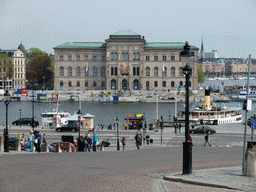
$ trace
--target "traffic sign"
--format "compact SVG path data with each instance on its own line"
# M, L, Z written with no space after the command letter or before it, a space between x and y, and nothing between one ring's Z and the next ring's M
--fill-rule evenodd
M252 120L251 123L251 128L254 130L256 130L256 121L254 120Z

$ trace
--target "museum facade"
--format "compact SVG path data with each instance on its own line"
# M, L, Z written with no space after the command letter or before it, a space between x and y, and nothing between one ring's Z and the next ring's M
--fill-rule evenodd
M53 48L55 53L55 76L54 85L55 89L61 89L66 90L71 89L88 90L86 89L105 90L160 90L164 91L177 89L178 85L185 85L185 78L182 71L183 67L179 55L183 48L186 42L146 42L144 37L130 30L123 30L111 35L103 42L70 42L62 44ZM198 85L197 71L198 67L198 48L194 46L190 45L191 49L195 52L194 63L192 68L193 72L191 79L191 88L196 89Z

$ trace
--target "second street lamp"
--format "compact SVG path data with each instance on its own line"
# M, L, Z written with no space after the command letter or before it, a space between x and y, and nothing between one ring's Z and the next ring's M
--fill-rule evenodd
M117 150L119 151L120 150L119 139L119 132L118 125L119 119L117 118L115 118L115 127L117 130Z
M191 51L188 43L187 41L184 47L184 50L180 52L181 61L183 65L183 73L185 76L186 80L185 85L186 83L186 97L185 101L186 106L185 111L185 142L183 142L183 174L190 174L192 171L192 144L193 143L189 142L189 86L191 85L190 78L191 74L192 76L192 71L194 56L194 52Z
M5 102L6 106L6 127L4 131L4 152L9 152L9 139L8 124L8 106L10 98L10 95L7 89L4 95Z

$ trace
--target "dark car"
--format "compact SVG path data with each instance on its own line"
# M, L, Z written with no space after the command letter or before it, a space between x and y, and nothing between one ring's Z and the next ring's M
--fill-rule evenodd
M17 120L12 122L12 125L16 125L14 126L19 125L30 125L28 126L32 125L32 118L21 118ZM39 122L35 120L34 119L34 123L35 127L39 126Z
M190 129L189 128L189 133L193 133L191 134L198 133L203 133L203 134L207 133L212 134L212 133L216 133L216 130L208 126L203 125L198 127Z
M72 124L68 124L66 125L65 125L61 127L59 127L55 129L57 132L68 131L77 132L79 130L77 125Z

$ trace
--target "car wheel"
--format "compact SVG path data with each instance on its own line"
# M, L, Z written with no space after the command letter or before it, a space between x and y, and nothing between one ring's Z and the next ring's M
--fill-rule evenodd
M208 130L208 134L211 134L213 132L209 131Z
M30 123L26 124L29 126L30 126Z
M195 134L195 132L193 131L190 132L193 134Z
M17 126L17 123L13 123L14 126Z
M72 129L72 132L76 132L76 129Z
M57 129L57 132L61 132L61 129Z

